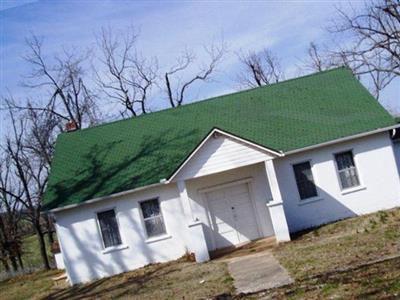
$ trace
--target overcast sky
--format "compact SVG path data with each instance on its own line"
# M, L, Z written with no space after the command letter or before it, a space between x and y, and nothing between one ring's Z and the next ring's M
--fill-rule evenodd
M197 85L190 93L190 100L201 99L237 90L234 80L238 71L239 65L234 53L242 49L260 50L264 47L268 47L281 57L283 66L289 77L298 76L298 66L305 57L308 44L312 41L322 42L329 40L325 29L331 19L335 14L335 5L349 10L347 2L317 1L265 2L193 1L183 2L171 1L79 1L8 1L0 0L1 42L0 52L1 56L0 96L8 90L19 97L26 94L26 90L20 87L22 76L28 72L27 65L22 58L26 50L24 40L31 32L44 37L45 42L44 51L49 54L55 53L63 47L85 48L92 46L95 40L94 36L102 26L110 26L117 29L125 29L132 25L140 30L139 48L146 56L158 55L161 67L171 66L178 55L186 47L192 49L197 53L199 60L203 58L202 46L209 44L213 40L224 39L230 51L221 65L212 83ZM387 107L400 113L400 92L398 84L392 84L383 95L381 103ZM155 110L165 107L167 103L162 94L151 104ZM354 7L361 6L362 2L351 2Z

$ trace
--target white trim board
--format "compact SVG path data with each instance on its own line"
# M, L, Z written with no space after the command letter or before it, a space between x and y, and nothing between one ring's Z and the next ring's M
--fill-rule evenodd
M244 183L248 183L252 181L254 179L251 177L247 177L249 178L245 178L238 180L233 181L226 183L220 184L204 188L198 190L198 193L205 193L217 190L222 189L233 186L238 185Z
M313 149L330 145L355 139L387 131L394 129L400 128L400 124L396 124L398 125L395 125L370 131L357 134L340 138L317 144L297 149L293 150L290 150L286 152L283 152L283 156L289 155Z
M109 195L91 199L80 203L67 205L62 207L52 209L48 210L48 211L53 213L82 206L85 205L98 202L103 200L107 200L118 197L123 196L130 193L141 191L155 187L161 186L165 184L166 183L154 183L156 184L151 184L146 186L140 187Z

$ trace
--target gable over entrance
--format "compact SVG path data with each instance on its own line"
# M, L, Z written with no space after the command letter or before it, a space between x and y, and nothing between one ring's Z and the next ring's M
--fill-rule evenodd
M176 181L190 179L217 173L244 166L253 164L272 159L281 155L280 153L254 144L225 132L218 129L214 129L185 161L170 179L170 181Z

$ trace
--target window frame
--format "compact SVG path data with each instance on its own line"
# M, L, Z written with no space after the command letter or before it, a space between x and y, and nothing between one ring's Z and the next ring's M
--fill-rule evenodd
M94 212L97 226L98 233L100 237L103 252L104 250L124 248L125 243L124 242L123 236L120 229L121 228L118 217L119 213L115 206L111 207L110 207L98 210ZM121 243L117 245L114 245L106 247L104 241L99 218L98 215L100 213L106 212L111 210L115 211L114 212L117 225Z
M353 148L349 148L351 149L346 149L338 151L333 153L333 158L335 166L336 174L339 185L340 191L344 194L348 193L349 192L365 189L362 179L358 162L355 154ZM340 175L340 172L338 164L336 159L337 155L341 154L349 152L352 154L352 157L358 180L359 184L358 185L345 188L343 187Z
M159 197L153 197L155 198L150 198L143 200L138 201L138 207L144 232L145 234L146 240L157 240L164 237L168 236L168 232L164 215L162 210L161 203ZM142 207L141 204L148 201L157 201L160 210L160 214L163 221L164 231L163 233L158 235L150 236L149 235L146 228L146 220L147 220L151 218L155 218L157 217L144 218Z
M298 196L298 200L301 204L309 202L313 202L313 200L319 199L319 190L316 177L315 172L314 164L312 163L312 159L304 159L306 160L301 160L291 163L291 171L293 175L294 181L296 188ZM310 165L310 169L313 179L314 187L315 185L316 195L314 196L302 199L297 181L295 172L294 167L297 165L307 163L307 161Z

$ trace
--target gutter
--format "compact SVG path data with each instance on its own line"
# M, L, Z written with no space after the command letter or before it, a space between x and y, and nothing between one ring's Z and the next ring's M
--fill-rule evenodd
M61 207L48 210L46 211L53 213L78 207L84 206L84 205L96 203L105 200L107 200L115 198L129 194L135 192L146 190L150 188L152 188L162 186L168 183L167 181L161 180L160 183L151 184L146 186L140 187L133 189L113 194L88 200L81 203L73 204Z
M358 134L341 138L322 143L305 147L303 148L292 150L285 152L284 151L284 156L294 154L305 151L334 144L351 140L383 132L391 130L396 130L394 129L400 128L400 124L396 124L398 125L393 125L388 127L377 129L371 131L365 132Z

